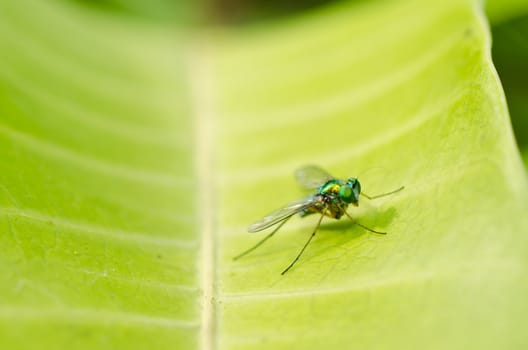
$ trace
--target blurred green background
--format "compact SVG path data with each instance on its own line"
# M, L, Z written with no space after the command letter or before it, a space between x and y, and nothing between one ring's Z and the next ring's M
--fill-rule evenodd
M492 49L493 59L505 91L513 126L517 141L525 163L528 167L528 15L525 13L520 13L507 20L498 23L492 26L493 44Z

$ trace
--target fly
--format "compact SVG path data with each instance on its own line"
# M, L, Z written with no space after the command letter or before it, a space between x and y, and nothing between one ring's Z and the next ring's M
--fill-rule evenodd
M312 195L290 203L266 216L248 227L248 232L258 232L273 226L277 225L274 230L254 246L235 257L234 260L241 258L257 248L270 238L294 215L298 214L302 217L318 213L320 215L314 230L309 238L294 260L282 271L281 276L290 270L299 259L317 232L324 216L339 219L344 215L348 217L355 224L371 232L378 234L386 234L386 232L377 231L360 224L351 217L346 210L350 204L358 207L359 201L359 195L363 196L370 200L393 194L404 189L404 186L390 192L381 194L374 196L370 196L361 191L361 185L357 178L350 177L346 181L334 178L329 173L317 166L309 165L296 170L295 175L299 184L304 187L316 191Z

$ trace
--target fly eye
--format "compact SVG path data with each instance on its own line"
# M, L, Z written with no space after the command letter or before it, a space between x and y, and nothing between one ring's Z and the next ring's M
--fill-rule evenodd
M361 193L361 187L360 182L356 179L353 184L353 186L352 184L354 190L357 194Z
M359 200L359 196L361 192L361 186L359 181L355 178L348 178L347 182L348 186L352 189L353 193L352 195L353 199L351 199L355 202L357 202Z

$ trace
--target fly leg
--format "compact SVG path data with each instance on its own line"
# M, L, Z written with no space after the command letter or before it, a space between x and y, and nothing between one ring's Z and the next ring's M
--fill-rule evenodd
M371 232L379 234L387 234L387 232L383 232L374 230L363 225L354 220L346 211L344 211L345 215L355 224Z
M313 232L299 253L296 257L291 263L281 274L282 275L283 275L294 266L294 265L299 259L305 250L308 245L311 241L315 235L320 226L322 220L325 214L326 210L321 214L321 215Z
M285 219L269 234L263 239L254 246L240 254L233 258L233 260L236 260L246 255L251 252L257 248L270 238L287 222L292 216L290 216Z

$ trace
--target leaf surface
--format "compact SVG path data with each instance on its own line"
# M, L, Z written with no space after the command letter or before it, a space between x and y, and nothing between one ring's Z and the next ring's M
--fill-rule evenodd
M526 265L526 178L512 136L503 95L489 55L489 34L481 10L470 2L427 3L408 1L336 5L320 16L287 23L273 31L266 27L249 34L235 34L220 47L217 57L219 116L221 127L219 215L220 262L218 277L218 337L219 348L239 349L256 348L431 348L518 348L527 341L522 334ZM349 210L359 223L389 233L379 237L347 222L326 221L296 266L283 277L279 273L295 258L316 224L317 217L290 220L274 238L245 259L234 262L230 259L262 238L243 233L246 224L301 194L291 174L296 167L315 162L340 178L359 177L364 191L370 194L386 192L405 184L405 191L371 202L362 200L360 207Z
M490 38L482 10L471 1L422 2L415 0L340 3L299 17L238 29L223 29L190 36L165 24L160 26L112 17L64 2L27 0L0 4L0 229L0 344L2 348L242 349L275 348L520 348L528 342L523 329L527 316L528 192L526 177L510 128L505 99L490 58ZM358 177L366 194L374 195L406 185L403 192L349 209L359 223L389 234L376 236L346 221L326 220L300 260L285 276L280 275L308 238L318 218L292 218L271 241L237 262L231 259L265 236L245 233L248 225L288 202L307 195L295 183L293 171L304 164L318 164L339 178Z

